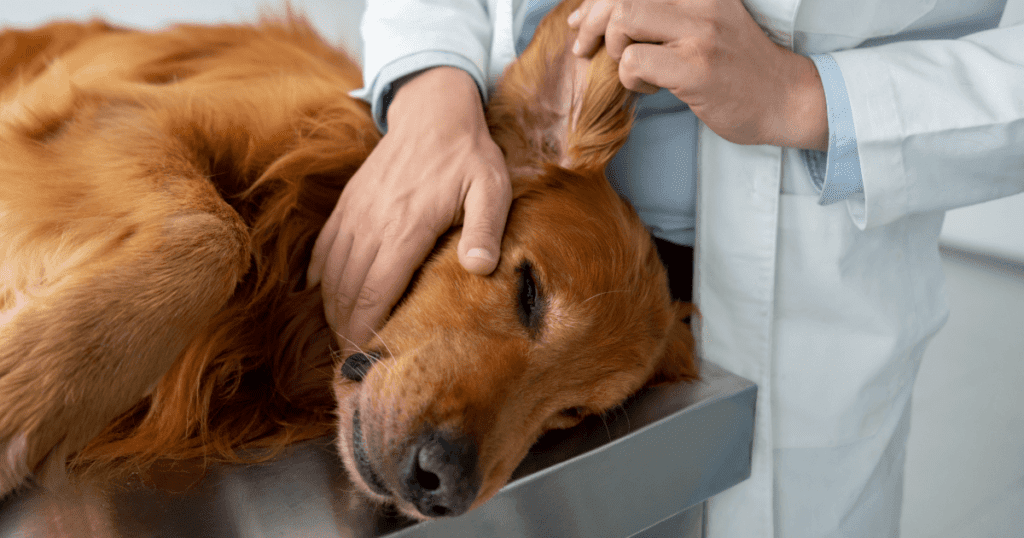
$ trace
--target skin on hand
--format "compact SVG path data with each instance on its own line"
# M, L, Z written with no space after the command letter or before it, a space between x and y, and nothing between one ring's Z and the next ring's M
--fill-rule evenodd
M709 128L727 140L741 144L765 144L825 151L828 146L827 108L822 84L812 61L772 42L747 11L740 0L586 0L569 18L569 25L579 31L574 53L586 57L593 55L604 40L609 55L618 61L620 80L630 90L649 93L664 87L688 105Z
M503 154L490 137L478 89L472 78L461 69L438 67L420 73L399 88L388 110L388 131L347 185L316 241L307 273L307 286L321 285L326 318L344 354L352 353L370 342L378 325L401 296L415 272L432 249L438 237L453 226L461 224L464 229L458 246L459 260L469 273L485 275L496 269L502 236L511 201L511 186Z

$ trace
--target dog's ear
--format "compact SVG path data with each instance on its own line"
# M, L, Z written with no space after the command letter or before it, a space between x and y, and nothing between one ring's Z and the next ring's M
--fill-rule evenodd
M653 386L684 381L692 382L699 379L699 369L696 357L695 342L690 325L684 320L689 317L699 315L695 304L677 301L673 303L675 320L669 331L669 340L662 355L658 360L654 371L646 386Z
M552 10L539 25L530 44L520 57L506 70L488 107L488 120L493 137L506 154L510 170L553 163L578 172L602 171L625 141L633 119L630 108L634 94L622 86L618 76L618 64L608 56L603 46L591 59L577 58L570 50L577 34L567 25L567 16L582 3L578 0L567 0Z

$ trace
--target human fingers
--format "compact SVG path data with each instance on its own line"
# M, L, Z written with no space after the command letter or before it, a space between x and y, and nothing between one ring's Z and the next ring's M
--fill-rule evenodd
M326 254L320 283L325 315L338 343L345 352L358 351L352 345L352 339L348 332L352 310L363 292L362 285L381 245L373 235L363 232L350 233L346 231L341 231Z
M353 346L364 346L371 342L379 323L395 305L407 287L416 270L424 261L432 249L439 234L437 229L421 225L414 225L397 234L386 234L359 286L346 286L346 291L340 295L355 298L351 305L351 311L347 319L347 325L342 329Z
M575 30L578 30L581 21L585 18L587 13L589 12L596 0L585 0L567 17L567 22L570 27Z
M696 4L680 4L654 0L624 0L617 4L610 14L604 36L607 53L615 60L619 61L625 49L634 43L650 43L659 44L678 40L696 32L694 18L698 16L699 9Z
M689 67L672 50L663 45L643 43L636 43L626 47L619 61L619 78L624 87L630 90L648 94L654 93L660 88L676 88L679 79L686 80Z
M825 113L824 92L812 61L773 42L739 0L720 0L708 3L693 0L692 17L677 19L683 29L676 37L657 44L633 43L626 45L619 60L620 79L627 88L642 91L650 90L652 86L667 88L690 108L705 125L724 139L741 144L765 144L818 149L827 142L827 117ZM650 40L653 35L633 33L631 39ZM654 18L669 20L667 16ZM692 9L687 0L686 9Z
M310 288L320 283L328 256L332 249L333 245L337 238L341 219L341 212L337 205L319 233L312 250L309 264L307 268L306 283L306 289Z
M499 150L495 146L496 154L491 159L498 159L498 163L489 163L490 167L485 174L470 185L463 206L463 228L458 248L460 262L466 270L473 274L484 275L490 274L496 267L500 257L500 246L511 202L511 186L506 169Z
M615 6L614 0L586 0L570 17L570 26L578 30L577 38L573 46L573 53L581 57L591 57L601 45L610 15Z

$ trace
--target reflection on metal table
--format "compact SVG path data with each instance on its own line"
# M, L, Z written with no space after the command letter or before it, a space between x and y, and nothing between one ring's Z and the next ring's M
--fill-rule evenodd
M195 486L178 493L138 487L119 492L88 516L102 520L88 525L112 536L136 537L241 538L270 536L353 537L610 537L702 536L704 500L749 477L756 386L705 360L699 384L656 387L642 392L605 417L591 417L573 429L548 433L531 450L510 481L492 500L461 517L416 523L372 505L355 492L328 440L300 445L282 459L262 465L217 468ZM53 530L39 513L41 492L30 490L0 503L0 538L45 536Z

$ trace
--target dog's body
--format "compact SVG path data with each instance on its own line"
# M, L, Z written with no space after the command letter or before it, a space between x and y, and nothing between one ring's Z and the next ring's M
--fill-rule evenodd
M460 268L454 248L458 230L446 234L362 359L377 365L355 377L333 355L318 288L305 289L305 269L313 242L347 181L379 140L367 107L346 94L361 85L357 66L295 19L252 27L181 27L151 35L103 26L56 24L31 32L0 33L0 406L0 498L31 477L58 480L69 467L75 475L105 477L167 459L211 458L239 461L239 447L275 448L337 430L341 457L360 488L418 518L458 514L494 495L543 431L575 425L585 414L604 412L647 383L696 377L689 328L682 321L692 307L670 300L663 267L641 221L604 181L603 168L629 132L628 96L615 77L615 66L601 53L592 65L564 53L570 36L564 20L573 6L562 5L543 23L529 51L508 70L488 109L488 121L509 165L514 193L499 266L491 277L474 277Z

